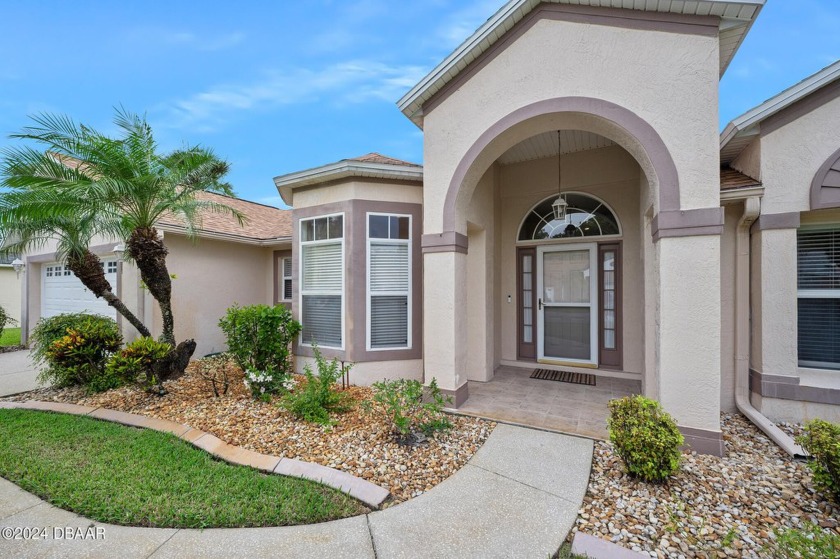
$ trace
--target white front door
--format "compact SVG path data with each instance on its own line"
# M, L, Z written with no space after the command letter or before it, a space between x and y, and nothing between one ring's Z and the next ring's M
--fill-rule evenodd
M59 314L83 312L100 315L116 319L116 312L104 299L98 298L86 288L78 278L65 266L61 262L42 265L42 308L41 317L46 318ZM117 290L117 272L118 264L116 260L104 260L103 265L106 279L110 282L112 289Z
M539 362L597 365L598 346L597 325L597 244L574 244L572 245L539 247L537 253L538 332L538 358Z

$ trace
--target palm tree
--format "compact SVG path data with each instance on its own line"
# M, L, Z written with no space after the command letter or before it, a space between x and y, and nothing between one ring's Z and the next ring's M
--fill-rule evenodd
M111 138L62 116L40 115L32 118L34 123L11 137L37 143L47 148L42 153L25 147L6 151L3 184L12 188L36 191L49 190L48 199L65 201L50 211L69 218L91 215L91 232L124 241L127 247L126 256L136 263L144 283L159 305L163 321L161 340L175 347L174 320L171 303L172 282L166 264L167 249L156 227L162 218L175 217L181 220L191 237L200 226L202 214L209 212L230 213L244 224L244 217L231 207L199 197L203 191L233 196L231 185L221 181L230 167L210 150L193 145L161 155L150 126L144 118L119 108L113 121L122 134L119 138ZM189 340L180 344L170 355L166 367L183 370L195 349L195 341ZM25 161L37 155L38 165L27 167Z
M105 275L103 262L88 249L95 232L94 217L68 199L54 196L55 190L44 184L29 184L27 188L22 187L14 180L2 182L12 190L0 191L0 251L0 255L18 254L43 248L51 241L55 241L57 258L64 261L73 274L97 297L102 298L121 315L133 325L142 336L151 336L149 330L125 305L114 293L111 285ZM21 157L5 159L2 168L3 177L19 177L25 174L46 177L45 171L51 167L62 176L69 171L52 158L44 162L31 151L21 152Z

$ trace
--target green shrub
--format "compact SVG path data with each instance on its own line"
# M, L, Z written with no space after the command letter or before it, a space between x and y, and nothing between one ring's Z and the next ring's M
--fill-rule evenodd
M658 402L639 395L610 401L609 406L610 412L608 423L611 441L617 453L623 460L628 473L648 482L662 482L678 470L681 456L680 448L684 443L684 439L672 417L665 411Z
M316 347L313 347L319 376L314 375L309 365L304 366L306 381L295 390L285 396L282 403L283 407L295 416L306 421L326 425L333 424L329 413L341 413L349 410L352 406L349 394L338 390L337 383L350 369L351 365L340 366L338 359L327 361Z
M410 444L422 439L418 434L430 435L434 432L449 429L451 425L442 410L447 404L451 404L451 398L443 396L434 377L427 389L422 383L416 380L401 379L374 383L372 401L365 402L364 406L368 412L379 414L390 426L392 433L400 444Z
M793 529L775 532L776 541L762 549L762 556L771 559L834 559L840 556L840 536L829 530L823 530L817 525L807 523L803 529Z
M17 324L17 320L8 315L8 314L2 306L0 306L0 335L1 337L4 331L7 326L13 326Z
M104 391L128 383L138 382L147 389L158 385L160 381L154 371L154 364L168 354L172 348L169 344L161 342L149 337L141 337L130 343L124 348L113 355L106 365L105 374L101 384L97 384L96 388L90 387L95 391Z
M809 466L813 472L815 486L820 490L833 496L840 502L840 426L820 419L816 419L807 423L804 428L805 432L802 436L796 438L796 442L814 458L809 462Z
M38 382L61 387L75 385L87 386L92 382L99 383L98 377L105 375L105 367L112 353L118 350L122 343L122 337L115 321L102 316L82 314L65 314L40 320L34 329L32 337L34 358L36 362L47 366L39 373Z
M228 309L225 316L218 322L227 339L228 352L243 370L267 373L273 375L287 375L291 373L291 343L301 331L301 324L294 320L289 310L281 305L274 306L260 305L241 307L235 305Z

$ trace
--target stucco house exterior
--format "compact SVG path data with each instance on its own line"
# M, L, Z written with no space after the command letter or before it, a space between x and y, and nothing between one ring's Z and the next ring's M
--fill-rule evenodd
M289 293L283 291L283 286L291 286L288 277L291 264L291 212L243 200L212 194L203 194L207 199L236 208L247 220L243 227L231 216L220 214L203 215L196 239L188 238L183 224L173 217L158 225L168 251L167 265L174 278L172 284L176 339L196 339L196 357L226 350L225 338L218 326L218 321L232 304L288 304ZM136 330L101 299L97 299L56 258L54 248L48 247L25 256L22 329L24 340L40 318L66 312L92 312L117 319L126 341L138 337ZM98 239L91 248L103 261L107 278L127 307L148 326L153 335L158 336L162 330L162 319L157 306L147 289L143 288L137 267L122 260L114 251L120 243L112 239Z
M304 330L294 349L298 369L312 362L315 344L327 356L354 363L351 382L365 385L386 378L435 379L457 408L469 401L469 382L490 383L501 366L529 371L536 367L620 379L660 402L676 418L690 446L701 452L722 454L720 412L740 410L792 454L798 450L771 422L819 417L840 421L840 106L840 61L733 121L721 135L718 128L719 82L762 8L765 0L666 2L655 0L587 0L510 0L398 102L399 109L424 132L424 166L373 154L276 177L274 183L290 210L275 210L237 200L254 217L244 232L234 223L206 223L198 245L191 244L176 223L163 226L173 271L178 338L196 337L200 354L224 349L216 322L230 303L280 302L290 305ZM30 327L44 311L43 292L52 256L27 256L24 323ZM115 260L122 298L159 328L150 299L138 285L136 270ZM101 255L112 254L113 244L102 244Z
M22 292L20 275L14 269L12 265L14 257L0 257L0 306L6 311L7 315L19 322L21 315L21 294Z
M763 6L764 0L672 2L617 0L607 8L596 0L511 0L399 101L398 108L424 132L424 167L375 154L276 177L274 183L292 211L292 309L305 326L296 350L299 368L311 360L313 342L328 355L355 363L353 381L366 384L385 377L434 378L459 406L469 400L469 382L490 382L499 367L548 368L637 381L640 392L658 400L675 416L690 445L698 451L721 454L720 412L740 409L792 453L798 449L767 420L840 419L840 331L840 266L840 64L834 65L734 121L721 136L718 127L719 81Z

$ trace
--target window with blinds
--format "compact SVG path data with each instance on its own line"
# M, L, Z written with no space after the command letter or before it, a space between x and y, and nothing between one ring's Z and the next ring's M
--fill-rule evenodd
M285 257L280 260L281 286L281 301L287 302L292 300L292 257Z
M300 287L301 301L302 343L342 349L343 345L344 315L343 311L344 267L343 215L336 215L305 220L301 220L300 253ZM287 274L286 263L283 263L284 293L291 297L291 261L289 258L288 269L289 282L287 287L286 278Z
M840 369L840 228L825 228L821 229L800 229L798 235L798 358L800 366L827 369Z
M406 349L411 347L410 320L411 281L410 268L411 253L410 240L410 216L368 214L368 350L393 349Z

